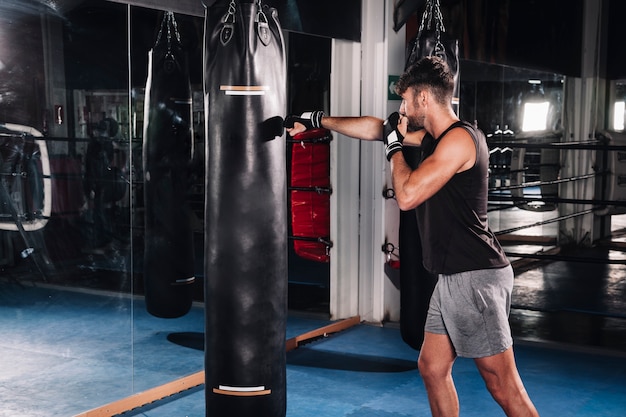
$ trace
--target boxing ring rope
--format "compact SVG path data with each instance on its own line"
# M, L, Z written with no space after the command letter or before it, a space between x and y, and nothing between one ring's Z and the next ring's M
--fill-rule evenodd
M558 254L546 253L538 253L530 254L522 253L506 252L507 256L511 257L528 258L544 260L560 261L599 264L611 264L626 265L626 259L608 259L602 258L602 259L590 257L571 256Z
M568 219L593 213L596 209L590 209L575 213L569 214L546 220L545 220L530 224L504 230L499 231L493 233L497 236L511 233L529 228L540 226Z
M616 173L610 171L608 160L609 152L621 152L626 151L626 146L617 144L609 144L609 138L602 136L598 139L570 142L529 143L525 142L494 140L491 144L491 152L504 149L513 152L515 148L538 150L548 149L561 151L572 150L593 150L598 151L597 158L599 169L595 172L566 178L546 179L541 179L542 175L539 171L540 180L509 184L489 188L489 212L507 210L513 208L520 208L520 204L566 204L587 205L592 207L572 213L494 232L501 241L523 241L527 243L530 238L521 236L517 239L511 234L523 230L554 223L603 211L610 207L626 207L626 201L606 199L606 188L609 176ZM583 181L597 178L601 179L601 198L595 199L564 198L553 194L544 197L540 193L525 194L519 194L519 190ZM536 253L506 252L507 256L525 259L553 260L613 264L626 264L626 260L571 256L560 254L558 248L554 250ZM554 167L558 169L561 165L557 163L542 163L526 166L523 160L525 155L521 156L522 167L517 169L510 164L490 164L493 173L502 178L509 176L510 181L520 180L519 176L529 172L530 168L547 167ZM534 243L556 245L556 237L552 239L538 239ZM496 202L495 208L491 205Z
M601 172L573 177L566 178L562 179L545 181L534 181L520 184L498 187L490 188L489 191L503 191L520 189L540 186L545 185L555 185L575 181L593 178L598 177L604 176L609 173L605 171Z
M578 199L554 197L538 197L506 196L494 196L490 195L489 197L490 201L532 202L545 202L554 203L577 204L585 204L603 206L609 206L626 207L626 201L618 200L590 199ZM515 208L517 206L511 205L501 209Z
M534 149L545 149L568 150L590 150L613 151L626 151L626 145L611 145L605 140L596 139L598 140L563 142L537 143L511 142L499 142L493 143L501 146L513 148Z

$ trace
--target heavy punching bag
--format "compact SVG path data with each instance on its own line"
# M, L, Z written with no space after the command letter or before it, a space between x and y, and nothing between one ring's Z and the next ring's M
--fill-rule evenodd
M166 318L180 317L188 312L191 306L194 280L194 258L193 235L187 197L189 186L189 171L193 157L192 102L187 62L173 12L166 12L154 47L149 53L148 77L145 91L143 155L145 220L144 284L147 311L154 316Z
M429 272L423 267L422 248L415 210L400 212L399 224L400 270L400 284L401 318L400 322L401 334L403 341L413 348L419 350L423 342L425 325L430 299L437 281L437 276ZM460 84L459 73L459 54L458 39L446 39L439 0L427 0L417 35L409 44L406 63L407 68L422 57L435 55L443 59L447 64L454 77L455 85L452 103L454 111L458 113ZM433 145L433 138L427 134L420 148L410 147L403 147L403 154L411 169L417 168L421 161L423 150L427 147Z
M276 10L263 5L257 0L252 3L232 0L218 2L206 8L205 25L205 99L207 148L205 218L205 369L206 416L215 417L280 417L286 414L286 373L285 340L287 304L287 248L286 145L283 139L282 116L286 110L286 67L284 45Z
M424 328L430 299L437 281L437 276L428 272L423 266L422 247L415 209L407 211L400 211L399 226L400 276L400 327L402 340L416 350L420 350L424 336ZM413 169L418 167L421 157L421 148L406 146L403 149L403 154L407 163Z

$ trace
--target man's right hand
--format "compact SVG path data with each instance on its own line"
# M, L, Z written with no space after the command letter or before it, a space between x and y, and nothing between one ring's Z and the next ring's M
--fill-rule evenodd
M398 129L398 125L400 118L399 112L394 112L384 121L383 126L383 139L385 146L385 151L387 159L391 161L391 156L397 152L402 151L402 142L404 137Z
M314 128L322 128L322 119L325 115L323 111L319 111L304 112L300 116L294 115L290 115L285 118L284 122L284 126L289 134L293 136L306 130Z

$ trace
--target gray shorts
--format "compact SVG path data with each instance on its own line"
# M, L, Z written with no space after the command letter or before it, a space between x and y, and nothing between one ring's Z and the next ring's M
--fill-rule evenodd
M512 344L511 330L508 320L514 276L511 265L503 268L472 271L449 275L440 275L431 299L425 327L426 332L448 335L458 356L472 358L491 356L506 351Z

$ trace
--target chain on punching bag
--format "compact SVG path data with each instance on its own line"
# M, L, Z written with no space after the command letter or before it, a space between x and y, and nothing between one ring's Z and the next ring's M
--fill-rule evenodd
M287 299L287 237L285 141L280 138L283 134L282 117L286 110L286 69L284 45L276 10L262 5L259 0L252 3L219 1L205 11L205 97L207 149L205 217L205 369L206 415L213 417L280 417L286 414L286 375L285 342Z
M149 53L148 75L145 95L143 152L145 223L144 279L146 306L149 313L157 317L170 318L180 317L188 312L191 306L194 277L193 231L191 226L190 211L186 203L189 184L189 170L193 155L192 102L186 54L183 49L173 12L166 12L154 47Z
M455 113L459 113L460 80L459 59L459 44L457 39L451 39L447 37L446 30L443 21L443 17L440 6L440 0L427 0L416 37L409 42L409 47L407 54L406 67L407 67L421 58L428 56L436 56L445 61L454 79L454 87L452 101L452 105Z

